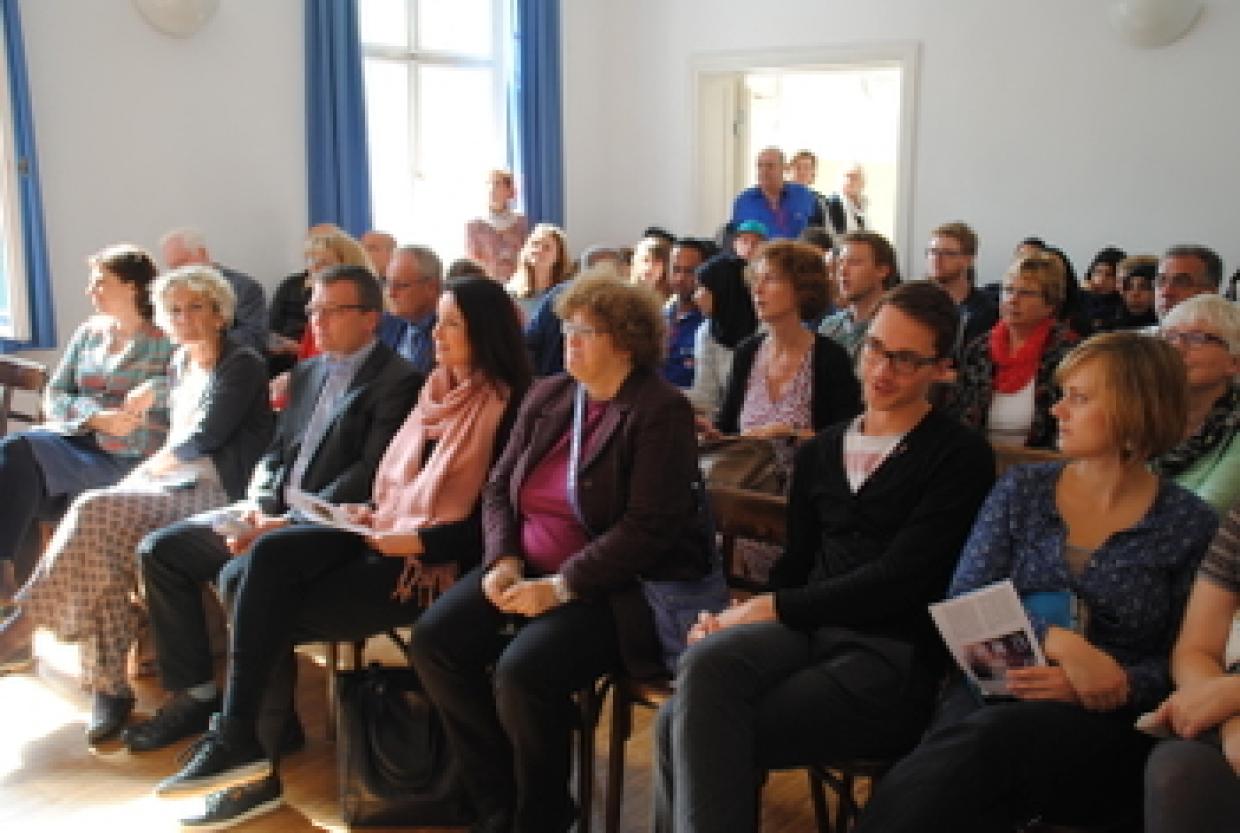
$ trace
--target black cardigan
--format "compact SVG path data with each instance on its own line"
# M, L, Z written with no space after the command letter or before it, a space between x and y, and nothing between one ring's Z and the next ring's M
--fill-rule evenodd
M816 432L832 424L852 418L860 411L860 387L847 352L833 340L820 334L815 334L812 357L811 425ZM739 434L739 420L749 379L758 349L767 333L756 333L738 344L734 352L733 361L716 424L717 428L725 434Z
M928 662L941 661L943 650L926 607L943 597L970 529L995 477L993 452L986 440L939 411L932 411L910 431L855 495L850 488L843 463L843 442L847 424L834 425L797 449L789 499L787 547L771 574L778 620L800 629L839 626L912 645L915 654Z

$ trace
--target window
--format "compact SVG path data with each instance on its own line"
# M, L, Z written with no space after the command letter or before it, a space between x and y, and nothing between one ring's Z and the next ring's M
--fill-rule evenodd
M0 160L0 338L22 341L30 339L31 331L27 301L27 286L21 211L18 191L19 175L19 163L15 145L14 124L7 56L5 50L4 38L0 36L0 90L5 91L0 96Z
M360 0L359 22L363 51L373 225L394 234L403 243L429 244L447 262L464 254L464 224L487 211L487 171L508 167L507 88L508 3L503 0Z

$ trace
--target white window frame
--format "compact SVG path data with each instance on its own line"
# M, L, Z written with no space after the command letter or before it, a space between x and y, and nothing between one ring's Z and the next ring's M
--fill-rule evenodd
M503 134L504 158L510 159L512 154L508 108L508 79L511 57L507 33L511 32L510 3L505 0L490 0L492 11L491 55L485 57L417 48L417 13L420 0L404 0L409 30L405 39L413 48L406 49L387 45L362 43L363 60L382 60L405 65L408 73L408 122L407 132L412 148L410 159L411 170L407 172L409 187L416 193L419 180L425 178L421 137L423 127L420 109L418 105L419 73L423 66L462 68L491 68L492 103L496 129ZM446 264L453 257L463 255L464 226L470 217L461 217L462 240L453 244L453 248L445 249L441 241L406 241L424 243L441 243L435 248ZM384 225L379 217L371 217L377 228Z
M0 337L24 342L31 337L26 259L25 254L24 227L19 190L22 163L17 158L9 74L5 41L0 30L0 164L3 174L0 190L0 232L3 236L3 262L0 266L0 280L7 285L8 309L0 308Z

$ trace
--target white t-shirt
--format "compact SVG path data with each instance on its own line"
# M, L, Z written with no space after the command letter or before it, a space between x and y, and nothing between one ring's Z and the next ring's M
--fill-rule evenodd
M855 494L897 446L904 437L904 433L887 435L869 435L862 433L863 424L862 417L858 415L847 430L844 437L843 454L844 465L851 490Z
M992 444L1025 446L1034 417L1035 407L1035 379L1031 379L1022 389L1014 393L993 392L987 424L988 438Z

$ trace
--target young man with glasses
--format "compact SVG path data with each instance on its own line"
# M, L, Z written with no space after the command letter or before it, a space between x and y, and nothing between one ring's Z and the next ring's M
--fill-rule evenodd
M979 335L990 330L998 320L998 308L994 299L976 288L974 270L979 241L975 232L963 222L952 222L941 225L933 230L926 250L927 278L945 289L957 306L961 317L962 331L954 352L958 351Z
M862 343L858 365L866 408L858 418L828 428L798 448L788 504L788 542L771 575L772 590L719 613L703 612L690 634L691 645L680 664L676 693L660 711L656 732L655 831L751 830L758 816L755 787L765 770L802 766L825 759L897 758L916 744L930 715L946 655L927 612L927 605L942 598L969 530L994 477L994 458L987 441L932 408L928 399L931 385L947 378L959 321L954 302L932 283L920 282L900 285L883 299Z

